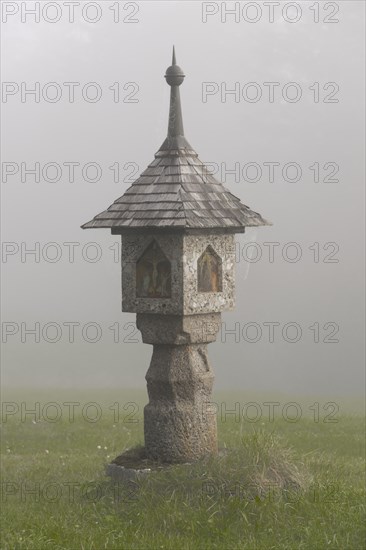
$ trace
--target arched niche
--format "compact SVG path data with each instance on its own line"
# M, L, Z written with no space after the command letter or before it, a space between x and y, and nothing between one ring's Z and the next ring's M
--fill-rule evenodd
M159 298L166 298L171 297L171 264L155 240L153 240L145 250L136 263L136 297Z
M213 248L209 245L201 255L197 262L197 286L198 292L222 292L222 261L219 255L215 252Z

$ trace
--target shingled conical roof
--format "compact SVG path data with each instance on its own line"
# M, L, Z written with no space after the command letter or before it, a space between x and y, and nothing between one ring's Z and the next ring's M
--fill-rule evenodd
M114 233L124 229L151 228L214 229L222 228L236 232L242 232L246 226L271 225L262 216L240 202L240 199L233 195L217 180L212 176L184 136L179 87L185 76L181 68L176 64L174 48L172 65L167 69L165 77L171 88L169 121L167 138L155 155L155 159L133 184L105 211L95 216L93 220L83 225L82 229L93 228L111 228Z

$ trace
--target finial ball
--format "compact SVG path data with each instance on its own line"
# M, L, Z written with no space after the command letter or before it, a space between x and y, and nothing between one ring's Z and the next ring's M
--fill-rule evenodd
M165 76L167 83L171 86L180 86L182 83L185 77L183 71L179 66L174 64L167 68Z

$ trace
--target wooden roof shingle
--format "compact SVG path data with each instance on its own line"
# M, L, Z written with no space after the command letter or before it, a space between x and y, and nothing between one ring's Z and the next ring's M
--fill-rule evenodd
M122 230L126 228L168 228L177 227L185 229L207 229L228 228L239 231L248 226L271 225L262 216L245 205L213 176L184 137L182 115L180 102L179 87L184 78L183 71L173 63L174 74L166 75L171 91L168 136L156 154L154 159L121 197L117 198L111 206L83 225L82 229L95 228L108 228Z

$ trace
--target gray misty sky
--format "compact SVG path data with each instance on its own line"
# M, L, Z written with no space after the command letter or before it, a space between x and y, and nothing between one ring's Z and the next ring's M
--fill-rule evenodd
M171 60L172 44L176 47L177 61L187 75L181 90L185 135L205 163L216 163L217 176L243 202L273 222L273 226L249 230L238 239L237 304L234 312L224 313L222 334L209 349L216 377L216 388L352 395L363 393L364 384L364 63L364 3L360 1L283 3L273 6L273 22L267 3L226 2L240 11L226 17L221 2L100 2L75 4L73 22L66 2L40 3L39 23L25 10L34 9L34 2L2 2L2 137L2 219L3 259L2 312L3 346L2 379L4 386L115 386L144 388L151 349L134 329L134 315L121 313L120 270L117 239L106 230L81 230L79 226L110 205L146 167L166 136L169 90L163 76ZM40 182L25 169L34 168L39 162ZM39 322L39 342L25 330L36 327ZM25 91L39 86L39 101ZM74 324L74 342L70 342L70 323ZM75 163L74 182L70 176L70 163ZM69 261L70 246L74 246L74 262ZM25 250L37 249L36 255L24 254ZM74 101L68 99L73 85ZM268 177L272 165L275 177Z

